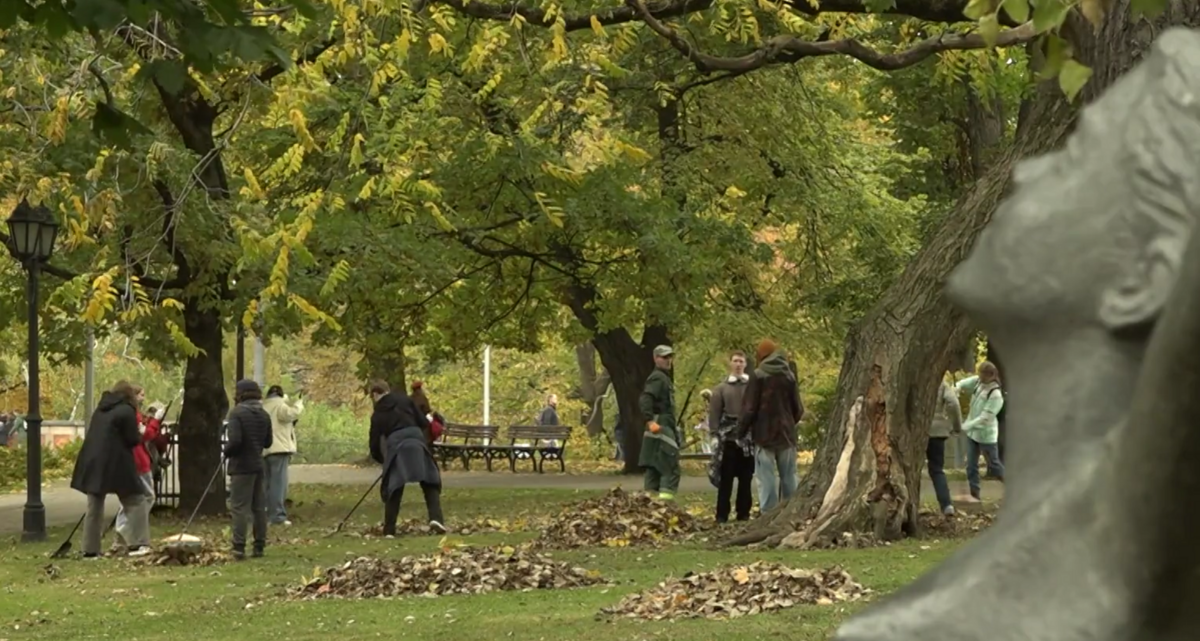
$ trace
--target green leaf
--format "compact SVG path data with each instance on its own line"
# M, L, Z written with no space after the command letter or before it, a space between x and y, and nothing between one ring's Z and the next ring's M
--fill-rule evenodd
M28 6L24 0L14 0L9 2L0 2L0 29L8 29L15 25L22 12L28 10Z
M1036 32L1041 33L1056 28L1062 24L1071 6L1062 0L1041 0L1035 4L1033 12L1033 21Z
M1131 0L1130 6L1134 19L1144 16L1148 18L1154 18L1161 14L1166 8L1168 4L1168 0Z
M1042 67L1038 72L1038 79L1042 81L1056 77L1062 68L1064 62L1070 58L1071 54L1069 43L1059 36L1049 34L1045 40L1044 49L1045 59Z
M1002 6L1009 17L1014 21L1018 23L1023 23L1029 20L1030 11L1029 0L1003 0Z
M187 76L187 70L182 64L173 60L159 59L150 62L140 68L137 75L142 78L157 83L163 90L172 95L177 95L183 90Z
M993 13L992 0L970 0L963 12L964 16L972 20L979 20L989 13Z
M1073 101L1080 91L1086 84L1092 74L1092 69L1073 59L1068 59L1063 62L1062 67L1059 73L1059 83L1060 87L1069 100Z
M315 6L308 0L294 0L290 3L296 10L298 14L310 20L316 19L318 15Z
M979 22L979 32L988 46L991 47L995 46L999 34L1000 28L998 17L998 13L992 13L981 18Z
M98 100L92 122L92 130L100 138L118 147L129 151L132 147L130 134L147 134L151 131L134 118L104 102Z

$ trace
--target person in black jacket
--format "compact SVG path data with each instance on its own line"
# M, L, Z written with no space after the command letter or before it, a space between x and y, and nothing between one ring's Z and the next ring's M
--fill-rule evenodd
M381 498L385 504L384 523L384 535L394 536L405 484L419 483L423 492L431 528L440 533L447 533L440 502L441 479L440 473L431 451L432 436L430 423L412 398L400 391L393 392L385 381L377 380L371 383L369 392L374 402L374 410L371 417L369 443L372 459L382 465Z
M110 391L104 392L85 432L84 442L76 460L71 482L71 488L88 495L88 505L84 525L83 554L85 558L100 558L106 495L116 494L126 512L135 513L143 500L144 488L138 474L133 454L133 448L140 445L142 439L137 418L135 386L126 381L120 381ZM141 541L142 531L133 531L131 535ZM142 524L134 524L133 529L140 530Z
M230 507L232 514L232 552L235 559L244 559L247 529L253 521L253 557L263 557L267 537L268 519L265 490L263 450L272 446L273 436L270 415L262 408L262 390L253 380L240 380L235 387L235 405L230 412L227 423L227 442L224 449L230 481Z

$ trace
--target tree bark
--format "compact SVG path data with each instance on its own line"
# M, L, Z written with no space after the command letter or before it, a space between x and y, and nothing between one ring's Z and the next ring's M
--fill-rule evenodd
M596 369L596 350L594 345L590 343L582 343L575 346L576 359L580 375L579 397L587 406L586 422L585 426L587 434L591 437L599 436L603 431L603 421L604 417L603 406L596 401L606 394L610 381L608 375L602 369L598 376Z
M835 404L814 464L800 484L797 496L725 542L731 544L761 543L803 548L824 545L845 532L872 532L887 540L914 532L928 426L933 415L938 384L949 358L973 331L964 314L949 304L942 295L942 284L953 268L963 260L1009 187L1013 167L1018 159L1051 151L1064 141L1077 115L1077 107L1067 103L1052 83L1042 83L1028 108L1027 117L1013 145L960 200L945 221L873 308L848 334ZM1081 60L1093 68L1093 76L1082 96L1085 102L1092 100L1135 62L1159 30L1130 22L1128 1L1115 2L1104 28L1097 32L1074 15L1064 31ZM1157 26L1192 22L1200 2L1175 3Z
M222 360L223 335L220 311L197 300L185 300L184 327L185 335L201 351L195 356L188 358L185 367L184 400L179 417L178 469L180 485L180 509L188 511L196 507L222 459L221 441L222 425L229 408L229 401L225 389ZM224 475L220 473L200 506L200 513L208 515L224 513L226 501Z
M392 389L407 390L406 371L406 358L403 343L393 341L389 335L388 339L381 337L367 341L367 349L362 353L369 379L380 379L386 381Z

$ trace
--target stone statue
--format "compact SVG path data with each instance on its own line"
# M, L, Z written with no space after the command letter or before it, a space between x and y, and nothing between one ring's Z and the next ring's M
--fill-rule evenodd
M1200 430L1196 429L1200 327L1193 317L1191 328L1155 331L1167 305L1199 308L1200 255L1188 255L1190 271L1184 271L1185 250L1200 213L1200 33L1176 28L1163 33L1143 60L1085 111L1064 149L1019 164L1014 174L1016 190L1002 205L966 260L951 275L947 287L949 298L969 312L1004 356L1007 392L1011 400L1005 502L995 524L929 573L841 626L837 641L1115 641L1184 638L1183 627L1151 628L1151 622L1192 614L1182 603L1195 599L1183 579L1196 573L1194 489L1200 489ZM1175 347L1157 347L1176 333ZM1200 237L1189 252L1200 252Z

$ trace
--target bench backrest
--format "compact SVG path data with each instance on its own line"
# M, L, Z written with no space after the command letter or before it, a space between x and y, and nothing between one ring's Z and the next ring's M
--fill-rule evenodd
M439 442L445 442L451 439L461 439L470 444L473 440L484 441L496 439L499 432L499 427L495 426L471 425L449 423L444 426L443 434Z
M508 430L508 438L513 441L523 440L536 441L555 440L565 442L569 437L573 428L569 426L548 426L526 425L513 425Z

